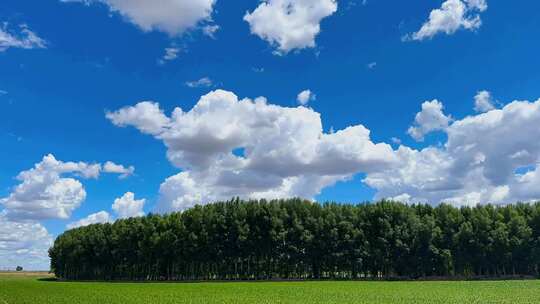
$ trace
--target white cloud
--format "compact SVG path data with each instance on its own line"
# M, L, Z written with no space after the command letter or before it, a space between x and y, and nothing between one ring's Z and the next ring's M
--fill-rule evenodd
M394 197L405 194L411 197L409 201L437 203L444 201L458 205L468 205L480 203L513 203L517 201L528 201L540 199L540 191L538 187L540 180L540 142L531 139L540 138L540 100L535 102L515 101L498 110L493 110L453 122L445 130L448 136L447 142L442 147L430 147L420 150L416 150L402 146L397 151L398 161L391 167L381 171L368 173L365 182L370 186L378 190L377 198ZM520 172L520 168L531 168L526 172Z
M135 195L131 192L126 192L122 197L115 199L113 204L111 208L113 209L119 218L125 218L143 216L144 214L143 209L146 199L135 200ZM86 217L79 220L71 223L67 225L68 229L91 225L92 224L113 222L114 218L112 215L105 211L99 211L99 212L91 214Z
M251 33L256 35L265 40L277 48L277 54L285 54L292 50L297 49L311 48L316 46L315 39L320 31L320 24L323 19L333 14L337 11L337 2L334 0L263 0L253 12L247 12L243 19L248 22L250 26Z
M324 134L319 113L304 107L288 108L270 104L263 97L239 100L232 92L217 90L202 97L192 109L186 112L177 107L169 117L154 103L148 108L139 104L107 114L112 123L122 120L121 126L133 126L163 142L167 148L167 157L181 172L166 179L160 186L159 211L182 210L197 204L203 204L236 196L247 198L278 198L296 196L312 199L323 189L339 181L348 180L357 173L366 173L364 183L377 191L376 199L387 197L409 202L450 203L457 205L468 205L488 202L498 204L540 199L540 142L531 139L540 138L540 102L515 101L501 108L455 120L444 114L442 104L436 100L424 103L421 112L417 114L413 134L419 139L429 132L439 130L447 133L447 141L441 145L427 147L419 150L401 145L395 151L386 143L372 143L369 130L359 125ZM138 118L146 116L156 118L153 123ZM150 111L153 115L145 115L144 110ZM139 115L126 115L137 111ZM148 128L149 124L158 127Z
M297 95L297 99L298 103L304 106L308 104L309 102L314 100L316 99L316 95L311 92L311 90L307 89L308 90L304 90Z
M391 200L400 202L405 203L410 203L411 197L409 194L405 193L402 194L388 199L392 199Z
M368 69L372 70L373 69L377 66L377 62L372 62L368 64L367 65Z
M110 214L108 212L104 211L99 211L101 212L94 213L84 218L79 220L80 221L73 222L67 225L67 229L72 229L80 227L87 226L92 224L105 223L112 222L112 218Z
M9 220L3 212L0 212L0 268L8 268L13 269L19 265L28 270L45 270L49 269L49 265L48 250L53 241L52 237L45 228L40 224L32 221L18 222Z
M131 192L126 192L122 197L115 199L114 203L111 208L116 212L119 218L125 218L143 216L144 214L143 209L146 199L135 200L135 195Z
M236 196L247 198L274 198L296 196L312 198L324 188L341 180L346 180L358 172L380 170L396 159L390 145L373 143L370 138L370 131L361 125L352 126L331 134L323 132L320 115L311 109L303 107L289 108L268 104L265 98L239 100L232 92L217 90L203 96L188 113L177 107L170 117L164 117L156 103L152 108L143 107L139 104L107 114L108 118L114 123L121 121L123 126L130 125L163 141L167 148L167 158L183 172L168 178L160 187L159 210L182 210L198 203L203 204ZM137 112L144 108L159 115L145 115L157 119L152 125L159 125L148 132L149 121L137 119L145 114L134 115L127 119L125 113ZM244 151L241 156L232 152L240 148Z
M165 32L172 36L177 36L188 30L196 27L206 22L210 22L214 4L217 0L160 0L158 6L154 1L142 0L60 0L63 2L82 2L86 4L97 2L107 5L112 12L117 12L130 22L136 25L144 31L151 31L155 30Z
M102 169L101 164L90 164L83 162L63 162L58 160L51 154L43 157L42 161L38 163L31 169L20 173L17 178L21 183L15 187L8 197L0 199L0 204L4 206L6 215L10 220L47 219L57 218L62 219L66 219L70 217L73 210L79 207L86 197L86 192L80 181L74 177L87 178L98 178ZM64 177L69 174L71 177Z
M216 25L207 25L203 27L203 33L213 39L215 39L215 35L220 28L220 26Z
M46 42L36 34L32 31L25 25L20 25L18 31L10 30L7 23L3 23L0 27L0 52L4 51L10 48L34 49L41 48L46 48Z
M175 47L169 47L164 49L165 52L163 56L158 60L158 63L161 65L165 64L167 61L171 61L175 60L178 56L178 55L182 50L181 48Z
M445 130L448 126L451 121L451 117L447 116L443 113L443 104L437 100L433 100L431 101L427 101L422 104L422 108L421 112L417 113L415 119L414 125L408 129L408 134L416 140L419 141L423 141L425 135L431 132L441 130Z
M169 120L159 108L159 104L146 101L148 102L141 102L133 107L127 107L113 113L109 112L106 113L106 117L114 123L117 126L123 127L127 125L131 125L136 124L142 132L150 134L159 134L166 126L169 122Z
M481 26L482 22L479 13L484 12L487 8L487 2L484 0L446 0L439 9L435 9L431 11L429 18L422 26L419 31L404 38L406 39L419 40L430 39L439 33L443 33L450 35L460 29L475 30Z
M482 90L484 91L479 91L475 97L474 98L474 110L478 112L487 112L491 110L495 109L494 102L490 92L488 91Z
M201 79L193 81L189 81L185 83L186 85L187 86L191 88L200 88L204 87L207 88L212 86L213 84L212 80L211 79L207 77L206 77L201 78Z
M134 174L135 169L134 166L125 167L122 165L115 164L114 162L108 161L103 165L103 172L120 174L119 177L120 179L126 178Z

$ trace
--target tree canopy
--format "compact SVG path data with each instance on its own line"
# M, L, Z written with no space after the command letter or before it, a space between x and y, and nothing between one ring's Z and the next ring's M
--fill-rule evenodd
M434 207L427 205L408 205L391 201L355 205L331 203L321 204L299 199L244 201L236 199L230 201L200 206L181 212L162 215L151 214L146 216L119 220L113 223L96 224L67 231L58 237L49 252L52 270L60 279L136 280L216 280L255 279L346 279L403 277L414 278L434 276L477 276L538 275L540 262L540 203L499 206L489 205L457 208L444 204Z

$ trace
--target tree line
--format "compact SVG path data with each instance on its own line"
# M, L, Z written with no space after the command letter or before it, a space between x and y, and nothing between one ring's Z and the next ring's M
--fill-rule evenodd
M444 204L434 207L427 205L408 205L391 201L353 205L332 203L320 204L300 199L243 201L235 199L230 201L195 207L186 211L162 215L152 214L143 217L124 219L112 223L96 224L67 231L58 237L49 252L52 270L58 278L74 280L195 280L316 279L365 279L441 277L501 276L516 275L538 276L540 261L540 203L499 206L489 205L457 208Z

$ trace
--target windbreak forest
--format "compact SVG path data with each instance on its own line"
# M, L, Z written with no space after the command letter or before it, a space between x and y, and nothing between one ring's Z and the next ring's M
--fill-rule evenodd
M441 277L508 276L538 276L540 261L540 203L511 205L499 207L491 205L457 208L444 204L434 207L427 205L407 205L387 200L372 204L346 205L332 203L320 204L298 199L267 201L244 201L235 199L230 201L195 207L183 212L118 220L114 223L96 224L67 231L58 237L49 252L52 270L58 278L72 280L232 280L295 279L372 279Z

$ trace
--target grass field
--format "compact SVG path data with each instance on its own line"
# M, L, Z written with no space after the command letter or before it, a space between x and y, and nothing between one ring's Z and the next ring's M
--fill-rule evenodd
M301 282L189 283L101 283L44 281L38 279L45 274L0 274L0 304L21 304L25 303L56 304L70 303L94 304L169 303L312 303L400 303L457 303L461 304L476 303L540 303L540 281L492 281L470 282Z

